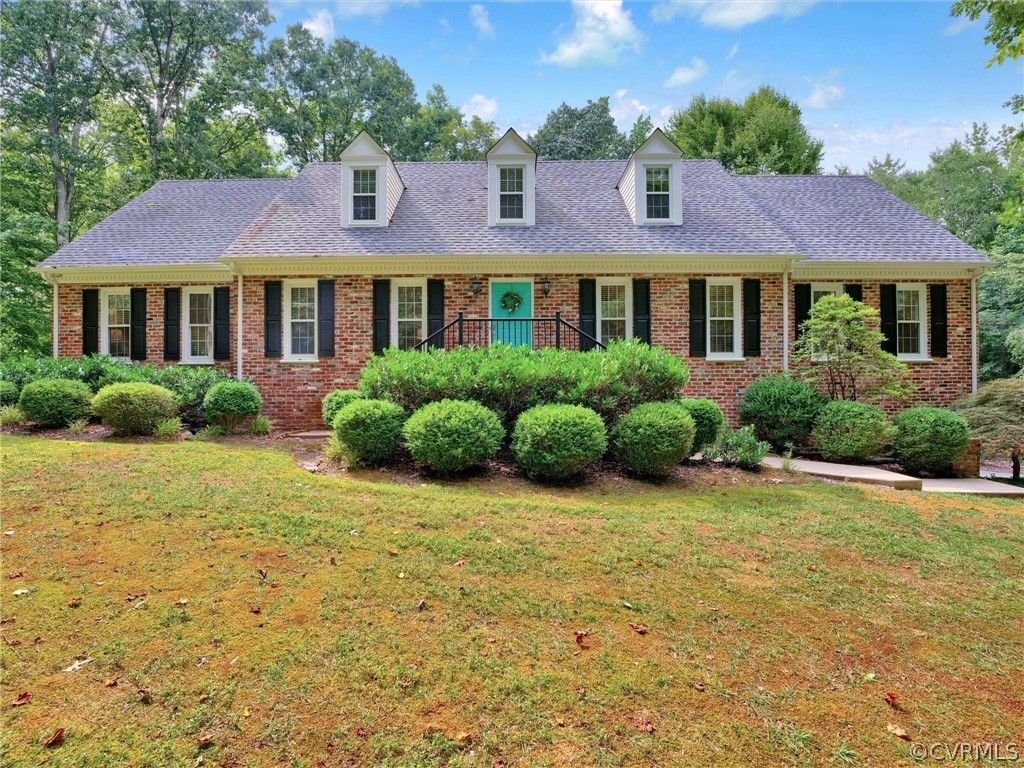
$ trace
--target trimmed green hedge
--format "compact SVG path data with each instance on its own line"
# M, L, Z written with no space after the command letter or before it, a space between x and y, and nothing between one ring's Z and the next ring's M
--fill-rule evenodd
M529 476L553 480L565 479L581 472L588 466L602 457L607 449L607 433L601 417L593 410L582 406L552 404L536 406L522 413L516 422L512 437L511 448L519 467Z
M29 420L45 427L64 427L76 420L85 418L89 415L92 393L88 386L80 382L56 379L29 382L22 389L19 401L19 408Z
M324 424L329 428L333 427L335 417L342 408L355 400L364 398L358 390L334 390L326 395L322 401L322 419Z
M686 409L673 402L669 403L649 403L638 406L620 419L612 430L611 439L614 455L640 475L657 476L666 475L691 454L695 431L694 420Z
M209 390L204 398L203 405L208 419L224 428L228 432L232 432L245 421L258 416L262 408L262 398L254 385L248 382L231 380L218 383Z
M741 422L753 426L756 436L778 450L785 450L789 445L798 446L807 444L817 416L829 400L812 385L785 374L760 377L746 388L739 412Z
M443 474L457 473L492 459L500 449L505 436L505 431L496 415L481 404L470 401L442 400L422 407L405 422L403 434L407 448L414 459L430 469Z
M507 424L513 423L519 414L537 405L552 404L578 405L596 410L610 425L622 414L643 403L675 400L689 378L688 370L680 358L661 348L653 348L636 341L612 343L606 351L577 352L547 348L534 350L527 347L495 344L479 349L404 351L391 348L369 360L361 375L359 390L368 398L389 399L412 411L428 403L446 399L476 401L501 415Z
M821 411L816 420L812 435L826 461L845 462L849 461L860 462L880 454L890 444L892 427L884 412L877 406L857 402L837 400L828 403Z
M951 472L953 463L969 448L970 431L967 421L961 416L949 410L933 407L915 407L901 412L893 418L893 448L897 460L904 469L912 473L947 474Z
M714 445L725 425L725 417L719 406L714 401L707 399L682 399L676 402L689 413L696 427L690 454L705 453L706 449Z
M104 425L111 427L119 434L136 435L152 435L160 423L175 416L176 410L171 391L156 385L138 382L128 382L108 385L100 389L93 399L92 406L93 412L100 417Z
M343 450L347 460L354 464L371 465L384 463L393 458L399 446L407 412L399 405L385 400L357 399L342 408L336 415L333 427L335 435Z
M19 397L19 392L18 388L13 382L5 380L0 380L0 406L13 405L17 404Z

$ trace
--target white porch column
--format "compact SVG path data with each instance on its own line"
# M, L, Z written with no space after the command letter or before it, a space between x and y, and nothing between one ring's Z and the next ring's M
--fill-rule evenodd
M59 286L56 280L51 281L52 301L51 299L52 309L52 357L56 359L59 355Z
M789 281L790 264L787 266L783 273L783 300L782 304L783 314L783 370L788 372L789 368Z
M237 309L236 326L236 378L240 380L243 379L243 278L240 270L237 275L237 294L236 305Z

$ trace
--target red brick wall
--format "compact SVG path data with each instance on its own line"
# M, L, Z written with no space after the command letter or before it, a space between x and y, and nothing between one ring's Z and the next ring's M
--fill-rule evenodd
M244 278L243 315L243 375L255 381L263 396L266 414L281 428L292 429L320 426L320 399L332 389L355 386L361 368L372 352L372 277L340 277L336 279L335 357L310 363L290 363L264 357L263 324L264 278ZM689 357L688 315L690 278L703 275L636 275L651 279L652 342L684 356L690 368L690 383L683 394L692 397L709 397L718 402L734 424L743 390L756 377L782 369L782 279L778 274L745 275L761 279L762 321L761 356L740 361L716 361ZM966 280L948 282L949 358L909 364L917 389L916 402L945 405L970 390L970 283ZM478 297L469 293L472 276L448 275L444 278L446 321L462 310L468 317L487 317L490 313L489 280L530 280L531 276L507 275L481 278L483 285ZM569 323L578 324L578 279L595 275L548 275L552 290L546 298L541 291L542 276L534 276L534 317L552 317L558 310ZM81 354L81 292L83 285L60 286L59 352L63 357ZM149 362L163 363L163 284L147 284L147 349ZM231 360L217 363L234 373L237 297L233 281L231 286ZM878 282L864 282L864 301L878 307ZM790 334L795 339L795 321L791 313Z

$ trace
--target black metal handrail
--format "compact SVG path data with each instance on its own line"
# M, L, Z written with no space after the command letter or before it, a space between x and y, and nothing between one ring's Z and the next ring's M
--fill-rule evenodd
M558 311L553 318L466 318L464 312L459 312L455 318L429 335L415 346L413 350L422 350L432 346L447 349L459 347L482 347L494 342L528 345L534 348L550 347L572 349L580 351L607 348L598 339L563 319Z

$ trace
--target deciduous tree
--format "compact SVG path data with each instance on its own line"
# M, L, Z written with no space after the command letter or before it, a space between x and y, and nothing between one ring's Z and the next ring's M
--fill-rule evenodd
M573 107L564 102L549 114L543 124L529 139L539 156L546 159L574 160L587 159L610 159L627 157L629 153L627 139L618 129L610 112L609 97L602 97L594 101L590 99L584 107Z

